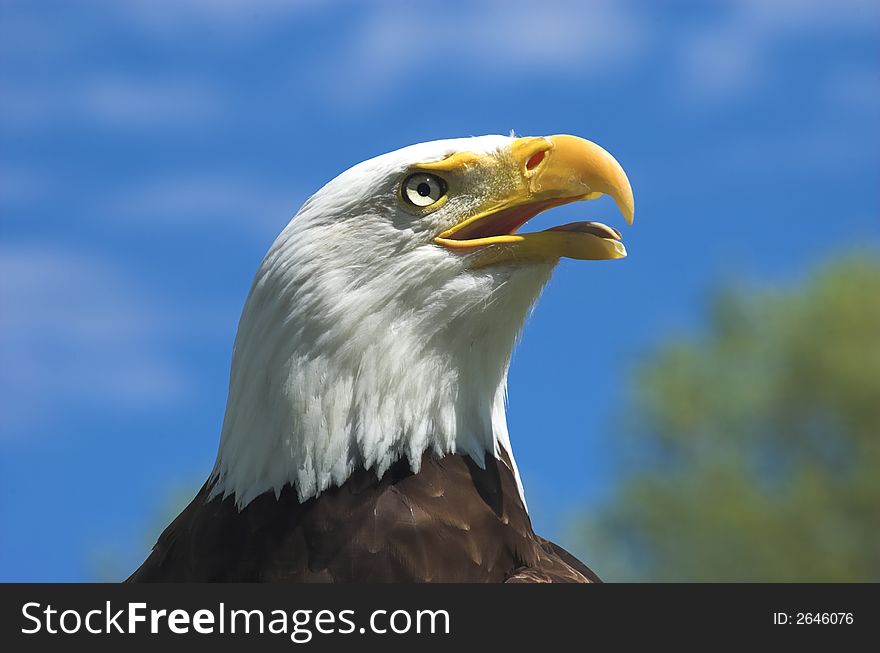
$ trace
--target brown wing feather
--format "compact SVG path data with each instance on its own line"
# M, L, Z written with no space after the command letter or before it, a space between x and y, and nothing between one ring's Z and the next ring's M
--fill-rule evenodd
M173 581L376 582L594 582L598 580L590 570L562 548L534 534L508 461L489 458L483 469L467 456L451 455L439 459L425 453L419 474L412 473L407 462L398 462L379 480L372 471L359 470L345 483L301 504L290 485L284 488L277 499L272 492L260 496L239 512L231 498L209 499L210 486L206 484L190 504L163 533L145 563L128 579L132 582Z

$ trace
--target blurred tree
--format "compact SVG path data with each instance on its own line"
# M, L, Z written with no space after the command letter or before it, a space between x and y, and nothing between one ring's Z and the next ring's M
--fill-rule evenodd
M720 290L712 301L707 332L703 337L668 341L636 369L629 406L619 435L621 480L607 501L577 525L584 556L608 580L703 581L880 581L880 259L869 252L841 258L821 268L795 291Z

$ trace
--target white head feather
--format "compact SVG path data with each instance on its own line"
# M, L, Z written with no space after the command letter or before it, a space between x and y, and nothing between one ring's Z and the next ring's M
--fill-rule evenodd
M301 501L345 482L355 468L374 469L380 477L397 459L406 458L417 473L424 451L467 454L483 466L486 454L498 457L503 448L513 461L505 415L507 373L511 354L525 318L552 273L553 263L497 265L475 270L467 268L466 258L432 243L437 232L480 204L492 190L481 183L459 193L436 212L417 216L403 208L398 192L401 178L414 163L437 161L459 151L490 154L508 147L513 139L502 135L422 143L374 158L345 171L310 198L275 241L258 270L242 315L234 348L228 400L215 469L213 495L233 495L239 508L270 489L277 495L286 484L294 485Z

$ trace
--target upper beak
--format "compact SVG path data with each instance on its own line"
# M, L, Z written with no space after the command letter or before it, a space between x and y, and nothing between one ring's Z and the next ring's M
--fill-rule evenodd
M632 188L623 169L613 156L600 146L585 139L569 135L556 135L546 138L551 145L546 151L548 160L542 169L540 163L535 167L536 174L531 178L532 192L536 198L545 195L552 197L567 197L574 201L581 199L593 199L604 194L610 196L615 202L628 224L632 224L634 215L634 200ZM520 156L526 154L531 148L524 144L525 151ZM519 153L514 150L514 157Z
M556 135L543 138L519 138L510 146L511 164L517 166L520 182L505 197L497 199L481 211L441 233L434 242L454 250L480 249L476 267L512 260L553 260L563 257L582 259L603 259L620 258L626 255L619 232L599 222L578 222L535 233L516 234L517 229L534 216L548 208L607 195L612 198L628 223L632 223L634 212L633 192L624 170L611 154L593 142L571 135ZM490 245L506 245L502 247L486 247Z

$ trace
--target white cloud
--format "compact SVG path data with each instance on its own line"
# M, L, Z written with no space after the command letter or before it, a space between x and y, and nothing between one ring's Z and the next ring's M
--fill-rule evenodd
M113 265L67 250L25 245L4 245L0 255L0 413L3 417L3 435L8 438L33 429L34 424L54 424L74 405L103 408L119 406L138 409L167 405L183 397L188 387L187 375L171 361L168 351L169 327L138 291Z
M288 222L317 185L307 192L304 184L269 181L255 176L252 171L217 172L185 169L178 172L151 177L130 177L116 184L95 183L85 188L73 188L63 174L50 169L38 171L39 167L17 165L0 161L0 208L6 220L14 220L21 224L30 221L35 213L57 210L57 195L77 196L75 200L68 200L66 208L77 220L128 227L175 230L180 229L219 229L264 240L273 238Z
M289 63L282 58L272 64L278 70L290 68L287 81L311 100L352 112L368 104L381 107L384 97L404 91L416 101L439 91L451 80L485 81L490 93L492 84L556 76L582 83L587 80L620 77L637 65L649 65L671 82L681 104L733 100L780 74L774 57L778 46L796 39L807 40L830 32L843 34L876 30L880 5L874 0L747 0L712 3L696 15L658 21L656 4L614 0L444 3L283 1L279 0L188 0L174 4L138 1L113 6L107 15L123 30L165 51L190 42L194 31L207 25L216 32L220 49L246 57L258 39L294 21L299 28L332 11L342 16L332 30L322 24L328 38ZM38 75L15 75L7 80L0 116L7 125L40 128L52 122L83 120L112 127L156 127L164 129L196 126L229 118L242 100L223 78L223 70L150 69L150 77L126 72L112 62L92 63L98 69L74 67L100 32L92 20L75 20L68 30L17 12L2 33L17 43L13 51L2 45L10 61L37 64Z
M491 74L493 80L527 79L534 71L581 78L612 74L636 58L648 44L648 36L639 14L630 10L627 4L608 0L595 0L591 2L542 2L538 9L533 2L490 2L459 5L428 5L392 2L377 3L346 38L341 48L323 59L309 60L307 65L311 80L318 92L323 92L340 106L358 106L371 102L380 102L383 95L405 86L414 98L428 97L441 91L451 78Z
M263 237L273 236L281 230L300 207L306 196L297 189L251 180L245 176L204 173L195 173L130 183L127 187L115 190L112 195L99 202L101 215L115 222L121 220L161 227L199 226L204 228L220 226Z
M210 25L212 30L218 30L225 37L253 38L269 26L275 25L279 20L300 15L315 8L326 8L333 5L357 4L346 0L258 0L177 0L173 2L157 2L153 0L130 0L112 8L141 28L164 34L183 33L189 34L193 24L201 26Z
M491 84L529 78L539 72L542 80L556 76L579 81L618 77L639 65L649 65L674 83L673 89L683 105L728 101L753 91L760 83L776 79L782 72L775 59L779 47L795 42L808 42L825 34L862 34L877 29L880 5L873 0L734 0L707 5L700 18L683 15L673 22L652 20L653 3L604 0L561 2L549 0L537 5L533 2L486 2L437 6L394 2L377 3L343 36L341 47L312 54L297 75L304 75L311 87L310 97L324 98L339 108L351 110L370 104L381 105L383 97L404 90L416 100L442 90L449 79L485 80L491 93Z
M203 124L217 117L226 103L222 93L199 80L185 79L165 79L160 82L121 78L95 80L83 86L77 97L77 104L74 108L90 119L105 125L115 125L131 127Z
M670 40L676 51L675 64L681 92L685 101L721 102L736 98L752 90L758 85L780 75L775 58L779 47L797 40L815 39L831 33L842 34L875 31L880 13L880 5L873 0L740 0L716 4L720 12L714 21L695 27L682 27Z
M56 125L71 126L89 125L119 129L141 129L145 128L178 129L209 124L223 116L228 106L227 98L216 86L204 80L161 76L157 79L141 79L135 76L107 76L92 73L84 78L68 76L50 80L28 79L7 86L4 101L0 108L0 118L6 128L38 130Z

